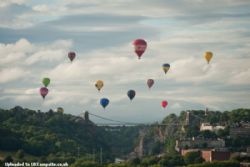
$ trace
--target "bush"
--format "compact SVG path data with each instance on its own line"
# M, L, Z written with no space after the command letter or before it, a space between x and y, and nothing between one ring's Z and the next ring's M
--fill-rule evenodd
M16 153L16 157L20 159L23 159L24 157L24 151L22 150L18 150Z
M9 155L4 158L4 162L13 162L13 158Z
M212 163L208 162L200 164L189 165L186 167L240 167L240 163L236 161L217 161L213 162L210 162Z
M186 164L191 164L200 163L204 161L204 160L201 156L200 152L189 152L184 156L184 160Z

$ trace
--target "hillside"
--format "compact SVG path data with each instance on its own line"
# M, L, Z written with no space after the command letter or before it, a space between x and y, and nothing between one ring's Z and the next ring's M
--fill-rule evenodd
M193 110L186 112L181 112L180 115L171 114L164 118L161 123L146 126L99 127L89 120L80 117L53 111L43 112L26 109L17 106L13 109L7 110L0 109L0 159L19 161L37 162L67 162L77 167L81 164L86 162L90 166L97 166L98 162L108 163L113 162L115 158L129 158L128 166L137 165L141 163L145 166L156 163L161 164L185 164L183 159L175 150L175 140L182 138L200 137L208 139L211 138L220 138L225 139L226 145L230 150L237 151L243 150L250 146L249 137L242 138L240 137L229 137L230 128L236 126L240 127L243 122L250 122L250 109L240 109L222 112L216 111L210 111L206 113L201 110ZM206 122L212 125L224 125L226 128L217 132L203 131L199 131L200 123ZM163 154L163 159L157 156Z
M138 128L125 127L121 127L119 131L107 131L105 127L98 127L92 122L76 116L50 111L44 113L39 111L35 111L18 107L8 110L0 110L0 150L5 151L10 151L15 152L20 151L32 156L28 156L36 160L37 159L45 161L49 161L54 160L58 161L67 159L68 161L73 162L78 156L93 159L99 159L100 150L102 154L103 161L112 161L117 156L131 152L133 150L134 140L137 136L138 132Z

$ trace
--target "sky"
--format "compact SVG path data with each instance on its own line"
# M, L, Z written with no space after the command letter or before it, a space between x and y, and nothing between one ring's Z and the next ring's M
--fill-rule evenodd
M160 121L166 116L171 113L179 114L181 111L193 109L203 110L207 107L211 110L225 111L240 108L250 108L250 0L175 0L90 0L0 0L0 108L8 109L18 105L27 108L45 112L63 106L65 113L78 115L87 110L91 113L116 120L143 123L148 123ZM148 46L140 61L134 53L132 41L140 37L147 41ZM44 101L39 94L39 89L43 86L41 81L45 76L50 78L49 92ZM214 55L209 65L202 55L207 51L212 51ZM104 86L99 94L94 85L98 79L104 80ZM102 97L108 98L110 103L105 110L100 106L99 102ZM136 90L136 95L132 103L127 96L127 92L130 88ZM69 51L75 51L77 56L71 64L67 56ZM165 76L161 66L165 63L169 63L171 67ZM145 82L151 78L156 81L150 91ZM165 110L161 106L161 100L167 100L169 104ZM89 117L96 122L104 122L96 118Z

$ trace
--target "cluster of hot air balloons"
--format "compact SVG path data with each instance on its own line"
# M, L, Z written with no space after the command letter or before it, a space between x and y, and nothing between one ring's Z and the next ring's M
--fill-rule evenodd
M41 87L39 91L41 96L42 96L42 97L44 100L46 96L49 92L49 91L47 87L50 83L50 78L43 78L42 82L44 86L45 87ZM68 57L71 62L73 62L73 61L75 58L76 57L76 53L72 51L71 50L68 54Z
M44 100L49 91L48 88L47 88L50 83L50 79L48 78L43 78L42 83L44 86L45 87L41 87L40 90L40 95L41 95Z
M137 39L133 41L134 51L138 57L138 59L141 59L142 55L143 55L147 48L147 42L143 39ZM43 98L44 99L46 95L47 95L49 91L47 87L50 83L50 79L48 78L43 78L42 82L44 86L45 87L40 88L40 93ZM100 100L100 104L104 109L108 106L110 101L109 100L108 98L101 98ZM206 53L205 51L204 57L206 60L208 64L209 64L213 56L213 54L211 51L207 51ZM104 86L104 82L101 80L97 80L95 84L96 89L100 92L101 90ZM134 90L128 90L127 94L128 98L132 101L135 97L136 95L136 91ZM162 70L163 70L165 74L167 74L170 68L170 64L166 63L165 62L162 66ZM68 53L68 57L71 62L76 58L76 53L72 51L71 51ZM148 79L146 83L147 83L148 88L151 89L153 86L155 82L153 79ZM162 108L166 108L168 104L169 103L165 100L164 99L161 103Z
M137 39L133 41L134 49L134 51L138 57L138 59L142 59L141 58L143 54L146 50L147 46L147 42L143 39ZM136 91L134 90L128 90L127 95L131 102L135 97L136 95ZM97 82L96 80L95 86L99 92L101 92L100 91L104 85L104 82L102 80L98 80ZM101 98L100 101L101 106L105 109L109 103L109 99L105 98ZM166 63L162 65L162 68L165 74L167 74L168 70L170 69L170 65L167 63ZM151 89L155 82L153 79L148 79L147 81L147 85L149 89ZM163 100L162 103L162 107L165 109L168 103L166 100Z
M138 59L141 59L142 56L145 51L146 51L147 47L147 42L143 39L137 39L133 41L134 49L134 51L138 57ZM213 56L213 53L209 51L205 52L204 56L208 64L211 60ZM132 101L136 94L136 91L134 90L129 90L127 93L127 95L131 101ZM105 98L103 98L100 100L100 104L101 104L103 108L107 108L106 107L109 103L109 99ZM170 64L166 63L165 62L162 66L162 69L166 75L170 68ZM99 80L98 80L95 85L98 90L99 91L100 91L104 84L103 85L103 81ZM155 82L153 79L148 79L147 81L147 85L149 89L151 89ZM168 104L169 103L165 100L164 99L161 103L161 106L164 108L166 108Z

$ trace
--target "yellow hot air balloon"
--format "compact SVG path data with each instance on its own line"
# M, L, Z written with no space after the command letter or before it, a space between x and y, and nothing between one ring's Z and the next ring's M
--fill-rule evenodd
M213 56L213 53L209 51L208 51L206 52L205 52L204 56L208 63L208 65Z
M166 74L170 68L170 64L166 63L162 65L162 68L165 73Z
M64 112L64 109L62 107L58 107L57 110L57 112L62 113Z
M99 92L101 89L104 85L103 81L102 80L98 80L98 82L97 80L95 86L98 90Z

